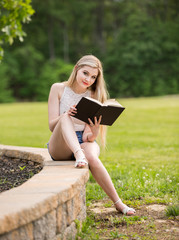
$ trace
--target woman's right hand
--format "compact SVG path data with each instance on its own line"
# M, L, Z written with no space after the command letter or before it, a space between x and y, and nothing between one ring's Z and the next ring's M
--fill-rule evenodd
M74 116L77 112L76 105L72 105L74 106L71 106L67 113L71 116Z

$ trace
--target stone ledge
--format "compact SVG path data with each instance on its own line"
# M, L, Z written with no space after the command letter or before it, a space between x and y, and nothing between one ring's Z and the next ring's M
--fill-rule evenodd
M44 166L41 171L26 182L20 186L4 192L0 194L0 240L19 239L17 240L39 239L52 239L60 235L62 239L68 239L67 236L68 229L74 229L74 220L77 219L83 221L86 215L85 194L85 185L88 180L89 176L88 168L78 169L74 168L74 161L52 161L48 153L48 149L22 147L8 146L0 145L0 155L4 155L13 158L17 158L29 160L42 163ZM54 231L50 230L45 222L49 223L49 227L52 225L48 222L52 220L55 225ZM72 239L75 234L73 233L68 234ZM16 235L16 239L12 237ZM45 227L41 227L44 225L45 223Z

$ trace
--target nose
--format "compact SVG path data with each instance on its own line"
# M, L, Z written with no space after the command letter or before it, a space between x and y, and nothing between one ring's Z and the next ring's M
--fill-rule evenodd
M86 81L89 81L90 79L89 75L88 77L85 78Z

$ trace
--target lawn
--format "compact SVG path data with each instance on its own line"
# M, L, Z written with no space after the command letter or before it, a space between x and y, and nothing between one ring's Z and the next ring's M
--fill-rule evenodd
M101 158L109 172L121 197L127 200L141 198L139 197L153 196L162 198L168 201L175 201L178 186L179 160L179 96L173 97L162 97L148 98L126 99L121 99L120 103L126 107L126 109L119 119L113 126L108 128L107 147L106 151L101 154ZM96 189L99 193L98 198L101 199L105 195L96 184L91 184L91 186L89 181L88 199L96 199ZM90 182L93 182L92 177Z
M128 204L136 208L143 205L155 203L176 206L178 201L179 177L179 96L165 96L161 97L138 98L122 99L118 100L126 109L113 126L108 128L107 141L107 146L105 150L101 152L100 158L109 172L116 188L121 198ZM47 103L15 103L11 104L0 104L0 124L1 128L0 135L0 143L8 145L28 146L37 147L44 147L50 136L50 131L48 130L47 109ZM111 203L99 186L95 182L91 174L87 186L87 205L89 209L92 203L106 200L104 204L107 207L111 206ZM89 231L89 225L97 228L97 222L93 221L93 217L91 214L84 225L83 234L79 239L88 239L87 235L92 234ZM98 230L97 230L94 239L102 239ZM117 232L113 231L109 234L115 235L108 239L116 239ZM118 239L130 239L126 233ZM95 229L91 228L93 233Z

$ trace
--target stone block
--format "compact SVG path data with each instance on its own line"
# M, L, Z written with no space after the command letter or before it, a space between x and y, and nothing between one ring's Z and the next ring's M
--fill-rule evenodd
M0 234L13 230L29 223L43 216L50 211L51 211L57 207L57 199L55 195L56 194L27 194L19 193L19 192L21 188L15 188L9 191L8 191L1 194L0 199L1 204L0 207Z
M77 193L74 198L73 201L73 215L74 219L72 220L76 219L80 212L83 207L84 203L83 205L80 197L80 193Z
M55 210L47 214L38 220L35 221L33 225L34 225L34 229L33 233L34 237L34 240L38 240L53 239L56 235L56 212Z
M76 226L77 225L73 222L70 226L65 229L65 231L62 236L63 236L62 239L65 240L75 240L77 232Z
M74 189L73 188L69 188L67 189L66 189L62 191L58 194L58 199L59 205L60 205L66 202L73 197L75 193L74 194Z
M67 226L69 226L72 222L72 220L73 222L75 218L74 213L74 198L73 198L69 200L68 200L66 204L67 208Z
M2 155L3 155L7 157L14 158L18 158L26 160L30 160L38 163L43 163L43 159L41 155L40 154L36 154L31 152L27 152L18 150L13 150L6 149L2 150L1 156Z
M62 238L62 234L58 234L58 236L57 234L53 240L64 240Z
M3 235L4 236L0 236L0 240L31 240L35 239L33 237L33 224L31 223L28 224L18 229Z
M67 207L65 202L64 204L60 205L57 209L57 233L61 233L64 232L65 228L66 230L67 224Z

